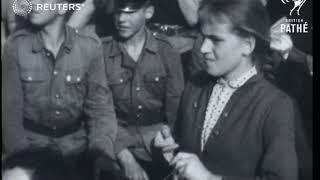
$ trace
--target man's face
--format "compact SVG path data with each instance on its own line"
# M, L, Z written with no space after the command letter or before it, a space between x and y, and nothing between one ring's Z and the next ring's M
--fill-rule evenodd
M117 29L118 34L121 38L128 39L132 37L136 34L143 28L145 27L146 21L150 16L150 12L148 8L151 8L149 7L143 7L138 10L133 12L124 12L120 11L116 12L114 16L116 29Z
M203 54L207 67L207 72L214 76L227 76L237 69L237 68L241 62L242 58L243 51L244 39L242 38L233 31L231 23L226 16L218 17L210 17L203 21L201 25L201 31L204 36L204 39L201 48L201 53Z
M54 20L55 18L59 16L59 13L58 6L53 5L59 3L65 3L64 1L58 0L31 0L32 6L33 8L31 12L28 17L30 21L33 25L40 26L44 26L48 24ZM50 4L52 8L56 8L53 10L50 10L50 8L51 7L47 7L49 10L43 10L44 9L43 6L45 4ZM41 9L37 9L37 4L42 4L42 10Z

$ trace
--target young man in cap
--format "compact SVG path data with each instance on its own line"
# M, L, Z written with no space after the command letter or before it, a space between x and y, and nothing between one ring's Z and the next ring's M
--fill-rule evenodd
M81 153L85 151L87 146L105 155L113 156L113 142L116 136L117 124L115 116L111 92L106 78L101 43L94 39L83 35L79 32L65 25L65 19L69 10L55 8L55 10L42 11L33 9L28 18L32 26L27 29L19 31L9 37L4 50L2 65L2 104L3 109L2 124L4 147L5 152L10 154L24 149L40 147L46 147L60 151L71 159L70 162L75 162ZM58 3L68 3L67 0L46 0L42 1L35 1L31 3L47 3L51 5Z
M116 11L114 15L115 25L118 32L112 37L103 38L104 53L106 68L106 74L110 81L110 85L113 95L115 106L116 115L118 120L119 128L118 134L115 145L116 154L121 170L121 174L125 174L126 178L137 180L138 179L156 179L161 177L156 173L162 171L159 168L159 162L155 162L155 159L151 157L151 153L150 144L157 131L163 124L167 124L172 127L176 119L176 115L180 98L184 87L183 73L179 53L170 44L165 38L153 33L146 27L146 22L154 15L154 7L149 0L121 0L116 3Z

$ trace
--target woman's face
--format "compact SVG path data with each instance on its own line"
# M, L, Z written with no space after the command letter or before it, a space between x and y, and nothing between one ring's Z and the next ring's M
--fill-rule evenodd
M214 17L211 15L213 17L206 18L201 24L201 31L204 37L200 50L204 57L207 67L207 71L210 75L226 77L228 80L228 76L232 76L235 72L239 71L239 69L243 60L243 55L245 52L245 39L236 34L233 30L233 27L229 19L225 16L218 17Z

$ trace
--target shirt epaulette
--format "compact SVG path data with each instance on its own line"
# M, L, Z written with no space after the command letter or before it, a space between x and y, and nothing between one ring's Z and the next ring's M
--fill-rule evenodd
M28 30L22 29L20 30L19 30L15 32L9 36L7 41L13 41L20 37L23 37L32 35L32 33L27 31Z
M73 29L77 35L83 38L85 38L90 39L99 44L101 44L101 42L99 38L95 33L88 31L76 29Z
M152 32L152 36L153 35L155 39L159 40L167 44L171 47L174 47L171 43L167 35L163 34L164 33Z

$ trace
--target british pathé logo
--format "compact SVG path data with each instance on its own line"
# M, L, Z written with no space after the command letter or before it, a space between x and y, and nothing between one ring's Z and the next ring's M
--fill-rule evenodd
M308 33L309 31L309 27L308 22L303 19L304 18L283 18L279 23L281 28L280 29L282 33ZM306 0L281 0L282 3L287 5L292 4L293 4L293 6L290 10L290 11L289 15L292 16L295 14L299 16L300 17L300 11L303 5L305 4Z
M27 16L32 10L32 4L28 1L30 0L14 0L14 1L12 5L13 11L16 15L23 16Z
M290 11L289 15L292 16L292 14L294 11L295 9L297 13L297 15L300 15L300 10L302 6L303 6L306 1L307 0L281 0L282 2L282 3L286 4L290 4L290 2L293 2L293 6L294 5Z

